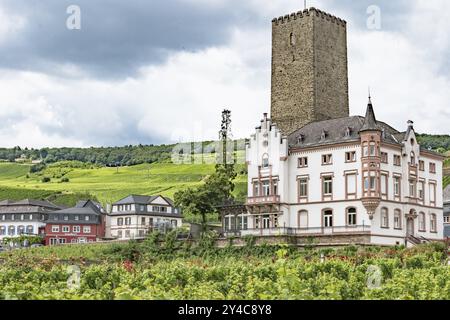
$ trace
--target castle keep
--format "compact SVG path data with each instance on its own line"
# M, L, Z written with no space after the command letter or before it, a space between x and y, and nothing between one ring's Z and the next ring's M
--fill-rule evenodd
M349 116L348 81L346 22L312 7L303 11L272 20L272 54L271 117L285 135L289 134L311 122Z

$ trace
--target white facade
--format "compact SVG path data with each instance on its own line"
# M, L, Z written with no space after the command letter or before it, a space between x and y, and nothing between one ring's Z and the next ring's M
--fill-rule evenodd
M152 197L146 196L130 196L112 205L112 212L107 216L106 223L106 237L120 239L136 239L143 238L152 230L156 228L178 228L182 226L182 217L178 208L174 207L169 199L161 196Z
M373 188L378 192L377 200L363 194L364 187L363 172L367 169L363 163L363 151L361 139L350 139L302 147L288 147L288 137L282 137L277 127L265 116L260 126L252 136L247 147L246 156L248 167L248 197L246 205L249 213L239 217L236 224L232 215L224 219L225 229L232 230L237 226L241 235L249 234L262 235L292 234L301 236L342 235L362 234L373 244L388 245L405 244L407 239L414 241L443 239L442 161L441 157L431 152L422 150L418 145L411 122L406 133L397 135L405 138L396 144L382 140L376 158L380 162ZM365 206L374 201L378 204L373 214ZM400 157L400 165L394 164L394 155ZM367 183L368 189L372 188L368 177ZM344 137L344 127L340 129Z

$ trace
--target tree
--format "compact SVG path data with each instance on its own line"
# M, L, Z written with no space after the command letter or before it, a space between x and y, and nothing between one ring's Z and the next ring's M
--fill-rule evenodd
M230 150L227 149L227 144L231 135L230 130L230 126L231 120L229 111L225 109L222 113L222 122L219 134L222 144L222 162L215 165L215 172L206 179L204 184L196 188L190 188L177 192L174 196L176 205L181 207L184 211L192 214L201 216L203 229L204 231L206 227L208 213L217 213L217 207L234 198L232 194L235 186L234 181L237 175L234 169L234 162L227 164L227 154Z

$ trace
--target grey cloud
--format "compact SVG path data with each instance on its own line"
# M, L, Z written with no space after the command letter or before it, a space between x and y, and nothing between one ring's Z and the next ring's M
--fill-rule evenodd
M95 0L48 0L44 1L30 0L3 0L1 5L11 13L26 16L27 20L26 28L14 39L0 46L0 67L16 69L35 70L56 74L63 72L57 68L65 64L77 66L94 77L120 78L134 75L140 66L163 63L170 52L182 50L194 51L210 46L215 46L227 43L230 33L230 26L242 19L242 13L234 10L232 6L222 7L201 6L181 0L162 1L156 0L149 1L145 0ZM75 3L80 6L82 15L82 30L70 30L66 29L67 7Z

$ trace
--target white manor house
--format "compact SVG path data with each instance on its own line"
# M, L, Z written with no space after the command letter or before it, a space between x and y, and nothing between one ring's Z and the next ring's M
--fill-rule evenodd
M248 168L248 195L244 209L222 213L225 234L269 236L290 235L300 239L312 238L321 243L350 243L392 245L412 245L427 241L443 241L443 205L442 178L443 156L420 147L411 121L407 121L404 131L398 131L384 122L377 121L370 96L365 117L349 115L347 73L346 22L316 9L312 8L273 20L272 95L271 120L266 113L247 144L246 157Z

